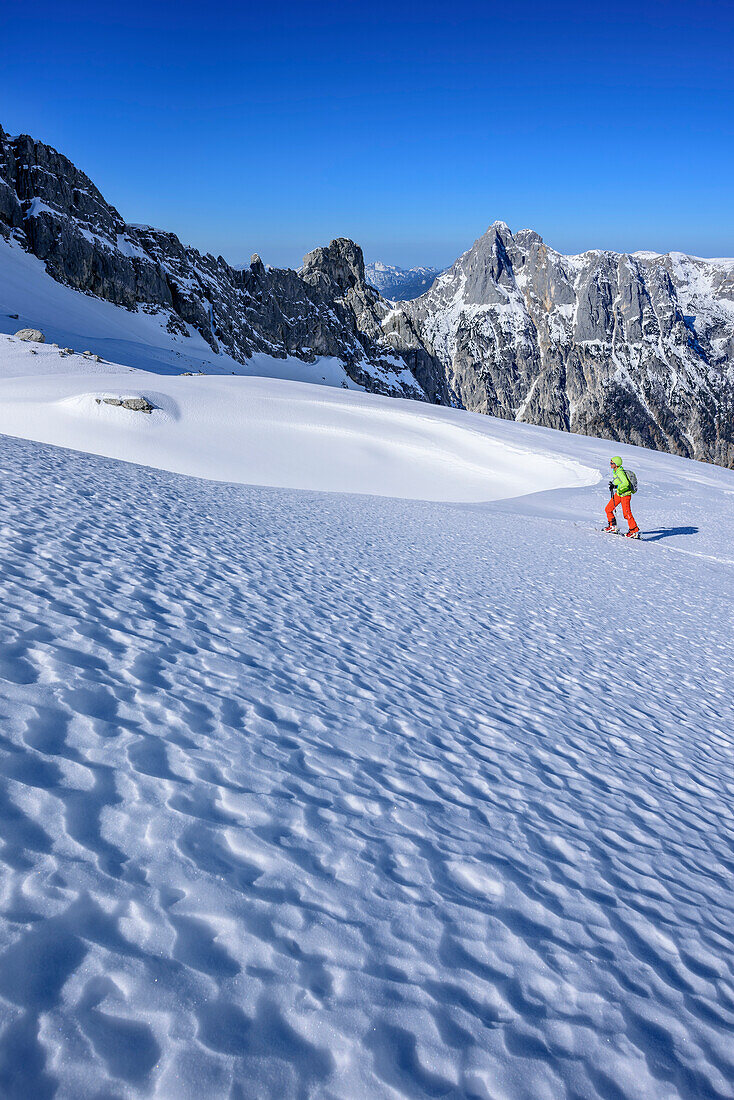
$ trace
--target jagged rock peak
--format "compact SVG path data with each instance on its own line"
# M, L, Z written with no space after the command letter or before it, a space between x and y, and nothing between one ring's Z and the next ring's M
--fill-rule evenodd
M734 467L734 260L703 260L674 253L629 255L597 250L567 257L546 246L536 233L524 229L513 236L503 223L494 223L422 298L404 304L404 312L423 343L443 364L450 386L458 401L470 410L615 439Z
M128 225L81 171L55 150L27 136L10 138L0 129L0 242L13 241L44 262L49 278L132 311L141 309L156 316L175 340L186 340L195 329L217 355L223 351L242 363L256 353L283 358L291 356L310 363L322 356L339 358L348 376L369 391L427 400L450 401L443 370L414 336L407 348L384 334L379 324L390 307L366 281L362 250L350 240L338 239L306 256L302 272L267 268L256 254L247 269L234 269L224 259L184 246L176 235L147 226Z
M365 285L366 280L364 260L362 250L356 243L347 238L337 238L325 247L318 247L307 254L303 259L302 276L308 280L322 274L344 291Z
M88 176L54 148L25 134L11 137L0 127L0 175L5 177L6 186L12 187L23 208L24 218L36 210L58 212L73 211L75 217L83 224L93 222L106 235L111 237L124 230L124 223L118 211L106 201Z
M467 303L482 304L504 300L503 292L497 288L514 286L514 277L512 263L507 249L512 246L513 236L504 222L494 222L454 267L452 271L458 269L463 273L465 280L463 291Z
M514 236L514 240L521 248L528 249L534 246L540 246L544 245L543 239L538 233L533 230L527 228L517 232Z

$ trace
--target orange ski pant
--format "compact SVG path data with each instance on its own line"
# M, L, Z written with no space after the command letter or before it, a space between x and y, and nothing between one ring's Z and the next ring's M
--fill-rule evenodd
M616 493L606 505L606 513L609 523L612 523L614 516L614 511L621 502L624 518L628 521L629 529L633 531L637 529L637 524L633 516L631 509L631 498L629 494L621 497Z

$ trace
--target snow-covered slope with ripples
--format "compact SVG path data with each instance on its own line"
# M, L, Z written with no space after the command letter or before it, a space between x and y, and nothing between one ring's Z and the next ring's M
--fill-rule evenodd
M319 490L346 491L422 499L464 501L498 499L560 486L594 483L599 473L573 460L494 438L492 421L453 410L315 385L274 379L213 376L172 377L89 360L82 355L63 355L59 349L0 336L0 431L189 474L221 480ZM154 408L148 415L105 404L105 397L144 397ZM268 371L274 361L261 355L260 365Z
M33 408L45 444L4 436L0 526L0 1095L7 1098L290 1097L656 1098L734 1096L734 786L731 642L734 565L733 472L631 447L621 451L641 481L634 507L646 541L632 543L600 534L609 443L415 404L412 425L403 404L313 387L313 400L289 382L199 378L168 379L70 358L21 384L22 365L44 359L6 341L1 429L33 433ZM342 493L307 490L247 485L246 448L231 453L223 484L171 472L219 408L222 454L267 413L276 450L295 434L306 457L319 438L324 468L344 465ZM405 497L423 497L437 470L422 471L435 441L461 457L436 499L393 499L381 476L402 452ZM119 388L121 377L136 394L156 386L179 410L158 416L99 407L79 395ZM379 427L378 457L367 454L367 422ZM501 463L523 469L513 494ZM201 385L201 417L189 394Z

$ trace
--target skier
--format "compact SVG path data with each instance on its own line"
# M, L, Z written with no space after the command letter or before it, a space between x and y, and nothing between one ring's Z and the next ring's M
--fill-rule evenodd
M639 528L632 514L631 507L631 497L633 486L622 465L621 457L615 456L609 461L612 469L612 479L609 483L611 498L605 507L608 523L605 529L608 532L616 532L617 524L615 513L616 508L621 502L624 518L628 521L629 529L625 534L627 538L639 538Z

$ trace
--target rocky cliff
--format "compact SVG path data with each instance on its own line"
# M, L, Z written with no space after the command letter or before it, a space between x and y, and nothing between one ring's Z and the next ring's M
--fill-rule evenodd
M0 127L0 236L11 236L45 263L48 274L58 281L131 310L164 311L168 329L186 337L189 326L198 331L216 352L221 348L243 363L256 351L279 357L292 356L311 362L321 355L340 358L348 375L371 391L444 403L450 399L444 373L417 338L404 347L381 329L380 321L390 308L366 281L361 249L349 240L339 239L306 255L301 271L266 269L258 256L253 256L249 270L234 269L225 260L184 246L175 234L144 226L127 224L86 175L54 149L27 136L11 138Z
M497 222L422 297L387 314L383 325L398 343L417 339L440 359L456 401L470 410L650 447L734 467L734 260L703 260L680 254L590 252L566 257L548 247L536 233L526 230L513 235L505 224Z

